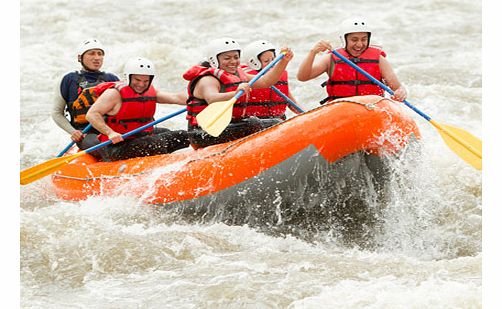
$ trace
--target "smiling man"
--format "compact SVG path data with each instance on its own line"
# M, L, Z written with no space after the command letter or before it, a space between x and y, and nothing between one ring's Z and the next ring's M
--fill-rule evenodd
M329 79L322 85L326 87L328 97L320 102L322 104L335 99L353 96L366 95L384 95L384 91L365 77L336 56L331 53L333 49L329 41L321 40L315 44L299 67L297 78L300 81L307 81L315 78L319 76L323 73L327 74ZM377 79L388 85L394 92L393 100L403 101L407 95L406 90L399 81L390 64L385 57L385 52L376 46L369 45L372 32L366 20L359 18L352 18L344 21L341 25L340 38L343 46L336 51L355 63L365 71ZM326 51L330 52L320 57L319 61L314 62L316 55Z
M154 64L146 58L137 57L129 60L124 67L125 82L105 83L95 88L95 92L98 97L96 101L88 111L86 118L101 134L97 137L96 143L112 140L112 144L96 150L91 154L106 161L114 161L127 159L135 157L156 155L169 153L189 146L186 130L172 131L166 128L150 127L124 140L122 135L149 123L153 121L157 103L185 105L187 97L184 92L176 93L171 93L163 91L157 91L152 84L155 74Z

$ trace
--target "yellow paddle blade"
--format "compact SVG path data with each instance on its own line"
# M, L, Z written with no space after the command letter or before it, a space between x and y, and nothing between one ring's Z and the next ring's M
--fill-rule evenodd
M203 111L198 114L196 118L199 125L204 130L209 134L214 137L218 137L222 132L229 124L231 120L232 116L233 106L236 101L235 97L227 101L217 102L209 104Z
M432 120L429 121L438 129L438 131L445 142L449 147L453 151L463 160L478 170L482 170L482 141L468 132L462 129L449 125L442 125Z
M25 185L51 174L56 171L62 166L68 163L78 157L86 153L87 152L83 151L73 155L60 157L49 160L45 162L21 171L20 176L20 184Z

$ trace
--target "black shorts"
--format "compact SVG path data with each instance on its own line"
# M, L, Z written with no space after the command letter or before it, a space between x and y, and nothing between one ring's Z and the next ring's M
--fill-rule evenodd
M180 149L188 147L189 143L187 131L183 130L178 130L172 131L165 128L154 128L153 133L139 133L130 138L116 144L111 144L101 148L91 153L92 155L105 161L112 161L123 160L136 157L140 157L164 154L173 152ZM85 146L92 145L92 137L87 140L88 145ZM95 138L97 141L97 136Z
M197 126L192 126L188 125L188 138L192 147L195 149L202 148L212 145L223 143L235 140L257 132L276 124L277 124L283 121L277 118L260 119L256 117L250 117L235 122L231 122L218 137L214 137L205 132L203 129Z

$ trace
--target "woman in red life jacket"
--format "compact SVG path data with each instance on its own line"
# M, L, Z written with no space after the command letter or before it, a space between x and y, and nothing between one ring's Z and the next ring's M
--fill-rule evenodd
M260 118L265 127L269 127L286 119L286 107L289 106L290 110L297 114L301 113L289 105L287 101L275 91L279 91L288 97L296 104L296 100L290 92L288 82L288 72L284 70L278 82L273 87L276 89L268 88L259 88L251 90L246 104L246 115ZM259 40L251 43L245 48L243 53L246 63L242 67L246 73L256 75L276 57L276 48L270 42L263 40Z
M323 85L325 85L329 96L320 103L322 103L339 98L362 95L384 95L384 91L378 86L329 51L333 49L331 44L327 41L322 40L315 44L299 67L297 78L300 81L307 81L315 78L326 72L328 79ZM372 33L366 21L361 18L352 18L344 21L341 25L341 33L340 38L344 47L336 50L341 54L355 63L365 71L377 79L388 85L394 92L392 99L400 101L406 99L407 93L405 88L401 85L390 64L385 57L385 52L378 47L369 45L370 39ZM314 63L314 60L317 54L325 51L329 52Z
M153 121L157 103L185 105L187 97L185 93L172 93L156 90L151 83L155 75L155 69L153 64L150 60L143 58L131 58L124 67L125 82L106 83L96 87L97 100L88 111L86 119L102 134L98 136L99 143L111 139L112 144L99 149L91 154L101 158L105 161L123 160L135 157L156 155L169 153L189 146L187 131L181 130L172 131L165 128L151 127L124 140L121 135Z
M187 89L188 93L187 107L188 135L192 147L196 149L237 139L259 131L264 128L258 118L246 116L246 101L249 94L249 82L254 76L243 71L240 65L241 47L233 38L220 38L210 42L206 48L206 61L192 67L183 74L183 78L189 82ZM232 120L228 127L217 137L210 136L198 125L196 117L208 104L225 101L232 99L240 90L245 91L246 95L241 96L233 106ZM267 88L275 84L280 78L282 73L293 56L291 49L284 49L285 55L274 67L254 83L253 88Z

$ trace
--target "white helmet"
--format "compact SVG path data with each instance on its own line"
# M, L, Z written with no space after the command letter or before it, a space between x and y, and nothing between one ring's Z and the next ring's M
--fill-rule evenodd
M369 33L368 42L369 45L369 41L371 34L371 29L368 25L367 21L363 18L358 17L356 18L350 18L345 20L341 23L340 30L340 39L342 43L344 48L347 46L346 37L346 35L350 33L361 32L365 32Z
M275 46L269 42L265 40L259 40L253 42L246 46L243 53L245 58L244 58L249 67L254 70L260 70L262 67L261 62L259 59L259 55L266 51L273 51L275 55L276 50Z
M216 39L210 42L206 47L206 59L213 68L219 68L219 62L217 58L218 55L224 52L237 50L240 55L241 49L239 44L235 40L231 38L226 37L224 38Z
M151 75L150 83L155 75L155 67L153 63L149 60L145 58L140 57L136 57L128 60L124 67L124 76L127 84L130 84L130 74Z
M92 49L100 49L103 53L104 55L105 51L103 47L103 46L99 40L92 38L84 41L79 45L77 51L78 60L80 63L81 59L81 56L86 52Z

